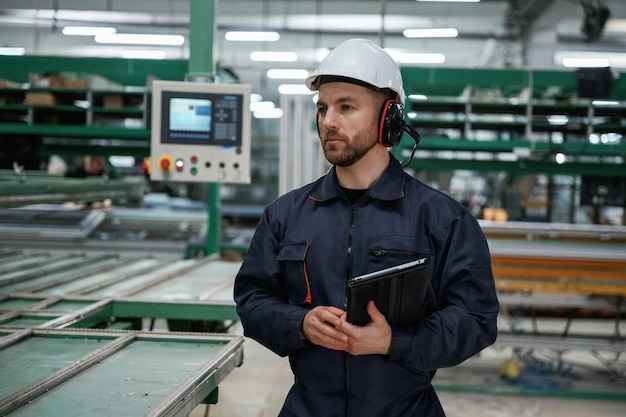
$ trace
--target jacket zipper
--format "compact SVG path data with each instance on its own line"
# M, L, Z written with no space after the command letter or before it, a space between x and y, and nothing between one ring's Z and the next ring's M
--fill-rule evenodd
M350 221L348 241L347 251L346 272L346 285L347 287L347 282L351 275L351 258L352 250L353 228L355 215L356 211L355 208L355 204L351 204L350 209Z
M350 218L349 235L347 253L346 276L346 285L351 273L351 256L353 233L353 228L356 211L356 203L351 203L350 208ZM344 416L348 417L349 401L349 371L348 366L347 353L344 352L343 356L344 378L344 393L345 397L344 406Z
M369 255L376 257L388 257L416 259L422 255L417 252L401 250L387 249L374 249L369 251Z

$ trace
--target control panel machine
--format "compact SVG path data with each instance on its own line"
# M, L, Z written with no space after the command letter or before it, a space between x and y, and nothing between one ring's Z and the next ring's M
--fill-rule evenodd
M162 81L154 81L152 87L150 176L152 180L161 181L236 183L250 183L250 127L251 123L249 105L251 86L244 84L221 84L194 82Z

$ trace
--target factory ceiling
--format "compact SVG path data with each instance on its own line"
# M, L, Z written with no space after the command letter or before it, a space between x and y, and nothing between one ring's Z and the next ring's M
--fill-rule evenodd
M268 69L288 69L313 70L327 51L343 40L354 37L372 38L386 48L402 65L474 68L563 68L563 58L589 56L608 60L611 67L619 70L626 67L626 0L486 0L470 2L453 2L409 0L215 0L214 63L233 71L242 82L252 83L257 91L271 96L285 79L268 77ZM159 52L164 58L189 58L190 0L32 0L2 0L0 12L0 47L19 47L28 55L99 57L140 56L147 51ZM175 46L97 43L95 36L69 36L62 33L68 27L111 27L119 34L149 34L182 35L182 44ZM235 31L276 32L278 40L228 41L225 34ZM252 61L252 52L292 52L295 60L280 62ZM411 37L410 29L447 29L448 37ZM298 79L287 82L301 83Z

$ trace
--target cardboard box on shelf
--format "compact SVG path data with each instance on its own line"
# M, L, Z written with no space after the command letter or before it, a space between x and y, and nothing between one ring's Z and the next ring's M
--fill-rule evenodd
M28 105L35 106L56 106L56 99L54 95L50 93L44 92L28 92L26 94L24 103Z
M111 94L107 95L103 95L103 106L106 108L119 108L123 107L123 99L122 95L118 94Z
M86 80L75 78L64 78L63 83L63 87L60 87L60 88L81 90L88 89L88 81Z
M0 79L0 105L9 104L13 104L18 101L17 96L9 91L3 91L3 89L19 89L20 85L17 83L1 78Z
M31 74L30 81L31 87L58 89L88 89L88 80L79 78L76 76L64 73L50 72L52 73L40 74Z
M12 81L0 78L0 88L19 88L20 86L21 85L17 83Z

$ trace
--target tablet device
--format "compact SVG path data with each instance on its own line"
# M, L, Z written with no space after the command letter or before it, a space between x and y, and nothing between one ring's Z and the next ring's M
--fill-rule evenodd
M429 283L429 267L428 258L421 258L413 261L352 278L348 281L347 296L347 321L360 326L366 325L370 320L366 307L369 300L374 300L376 307L383 313L390 324L406 325L416 322L421 316Z

